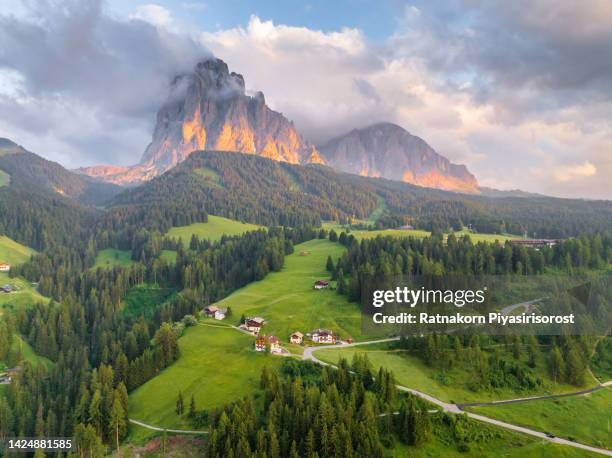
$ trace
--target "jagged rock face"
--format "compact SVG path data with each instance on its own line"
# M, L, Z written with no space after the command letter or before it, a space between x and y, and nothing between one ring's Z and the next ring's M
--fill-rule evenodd
M325 161L334 168L350 173L374 177L380 177L407 182L421 186L468 193L478 193L478 184L476 179L464 165L454 164L431 148L424 140L411 134L399 126L389 123L381 123L361 129L357 129L317 147Z
M323 162L316 149L302 138L292 123L281 114L267 107L263 94L259 92L252 97L245 94L245 84L242 76L229 70L227 64L219 59L209 59L198 64L192 73L175 77L168 100L158 113L152 141L148 146L139 164L126 170L117 170L107 166L92 167L80 170L84 173L113 182L127 183L147 180L166 171L187 158L195 150L236 151L292 163Z

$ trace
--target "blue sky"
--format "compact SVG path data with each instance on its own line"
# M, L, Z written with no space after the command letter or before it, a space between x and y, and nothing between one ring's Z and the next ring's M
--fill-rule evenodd
M401 12L407 2L392 0L371 1L367 0L314 0L308 1L290 0L282 1L216 0L168 1L155 1L155 3L171 11L174 16L183 23L198 29L211 31L227 29L246 24L252 15L277 23L310 28L328 32L339 30L344 27L357 28L361 30L372 40L381 40L387 38L395 29L397 17ZM127 16L146 2L136 0L111 0L110 5L112 10Z
M233 71L243 74L248 92L263 91L268 105L291 119L306 138L316 144L356 128L383 121L394 122L427 141L436 151L457 163L466 164L482 185L503 189L516 188L558 196L612 199L612 59L612 1L517 0L512 2L490 2L483 0L412 1L382 0L297 1L195 0L3 0L0 4L0 137L9 137L33 151L72 168L103 163L126 165L137 163L151 138L156 112L166 98L169 83L176 74L190 71L197 61L212 55L223 59Z

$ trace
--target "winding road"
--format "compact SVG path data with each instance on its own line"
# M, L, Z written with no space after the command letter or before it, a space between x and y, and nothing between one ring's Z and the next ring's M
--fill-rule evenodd
M497 401L488 403L458 404L448 403L423 392L400 385L396 385L397 389L420 397L439 407L445 412L456 414L463 414L473 419L484 422L513 431L530 435L554 443L573 447L608 456L612 456L612 451L587 445L561 438L552 436L539 431L505 422L471 412L464 411L462 407L473 406L479 406L507 404L543 399L582 395L587 394L612 385L612 380L591 389L577 392L558 395L543 396ZM391 338L347 344L328 345L319 347L306 347L303 355L303 359L312 361L322 365L335 366L319 359L313 354L318 350L350 347L395 341L399 340L399 336Z
M439 407L442 411L455 414L463 414L475 420L491 424L509 430L530 435L557 444L564 445L612 457L612 450L595 447L561 438L550 435L546 433L498 420L486 416L463 410L464 407L497 405L510 404L545 399L583 395L599 390L612 385L612 380L593 388L576 392L557 395L538 396L480 403L458 404L448 403L423 392L401 385L396 385L397 389L417 396ZM317 358L314 354L317 350L340 348L344 349L351 347L398 341L401 337L392 337L375 340L314 347L305 347L302 359L312 361L319 364L334 367L335 366ZM208 434L208 431L199 431L161 428L133 419L129 419L130 423L155 431L197 435ZM540 300L535 300L505 307L500 312L504 315L510 314L515 309L522 306L527 309ZM237 326L218 326L214 327L224 327L242 332Z

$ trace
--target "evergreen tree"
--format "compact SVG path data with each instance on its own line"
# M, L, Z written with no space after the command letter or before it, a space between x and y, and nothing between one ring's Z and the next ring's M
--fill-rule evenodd
M176 414L180 416L183 415L184 409L184 400L183 398L182 391L179 391L176 403L176 407L175 410Z

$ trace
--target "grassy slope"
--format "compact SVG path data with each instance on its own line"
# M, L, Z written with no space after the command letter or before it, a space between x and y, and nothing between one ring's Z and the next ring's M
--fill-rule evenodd
M182 390L187 406L193 393L198 409L216 407L259 391L259 381L261 370L265 365L272 367L281 364L281 358L258 353L253 350L254 338L228 327L217 327L200 324L186 330L184 335L179 341L181 356L178 361L132 393L130 397L130 417L158 426L191 428L187 420L177 416L174 410L179 390ZM141 428L134 428L135 440L151 434Z
M556 385L550 381L544 372L545 363L542 359L538 364L540 375L545 381L545 386L532 393L525 391L517 392L508 388L475 392L466 387L471 380L471 374L467 371L460 367L455 367L442 377L440 371L428 367L417 357L405 351L385 351L383 345L341 349L317 350L316 355L319 359L335 364L341 356L351 361L355 353L366 353L369 359L377 371L381 365L393 371L399 384L416 389L448 402L474 402L516 398L531 395L542 395L576 391L580 388L566 385ZM597 383L590 377L587 382L591 387Z
M10 184L10 175L5 172L1 170L0 171L0 187L7 186Z
M325 264L328 254L335 260L341 255L344 249L341 245L324 240L312 240L296 246L293 254L285 258L285 265L282 271L269 274L264 280L250 284L234 293L218 304L224 307L230 306L233 313L232 321L236 322L242 314L249 316L262 316L267 322L263 329L266 334L274 334L284 342L288 341L289 334L295 331L305 333L320 327L332 329L345 338L350 337L359 339L361 322L359 305L350 302L344 297L331 290L314 290L313 285L316 280L329 278L329 274L325 269ZM302 256L301 252L308 252L308 256Z
M126 250L119 250L111 248L107 248L109 249L100 250L96 257L94 266L91 268L96 269L100 267L105 268L111 268L114 266L128 266L134 263L131 259L131 252Z
M237 221L225 218L209 215L207 223L195 223L188 226L174 227L170 229L166 235L173 238L182 238L183 242L188 245L193 234L197 235L201 239L209 239L213 241L217 241L224 235L240 235L246 232L259 229L261 226L246 223L242 223Z
M13 265L22 263L28 260L30 256L34 254L35 250L20 244L5 236L0 236L0 263L7 263Z
M314 240L296 246L295 253L287 257L283 271L269 274L264 280L249 285L237 291L219 304L232 307L234 316L227 321L220 323L204 319L198 326L188 329L180 340L181 356L178 361L130 395L130 417L155 425L189 427L188 422L175 416L174 407L179 390L183 391L186 400L195 395L198 408L209 408L256 392L261 368L265 365L273 366L281 363L281 358L258 354L253 350L254 338L229 327L230 322L237 322L241 314L260 314L269 321L265 329L266 333L276 333L283 341L287 340L290 332L324 326L338 330L345 335L358 333L360 322L358 306L350 303L333 291L315 291L312 287L314 280L329 276L324 267L328 253L337 258L344 249L341 245L324 240ZM134 428L136 442L149 434L141 428ZM309 256L300 256L301 251L309 251ZM300 351L287 345L294 354Z
M30 283L22 278L10 278L7 273L0 273L0 285L11 284L17 287L18 291L8 294L0 294L0 315L3 308L18 308L22 306L28 306L37 302L47 302L49 299L39 294ZM16 265L24 262L28 260L30 256L34 254L35 250L20 244L5 236L0 236L0 262Z
M468 409L477 413L512 423L551 433L565 438L596 446L612 449L612 388L608 388L587 395L581 396L528 402L517 404L487 407L476 407Z
M416 458L433 458L437 457L452 458L473 458L494 457L517 458L547 458L551 457L560 458L568 458L591 457L600 456L589 452L566 446L554 444L547 441L533 439L527 436L500 431L498 439L490 440L477 444L469 443L470 450L466 452L459 452L456 446L443 443L439 441L433 441L419 448L411 447L396 442L396 446L389 456L396 458L403 458L407 457Z

